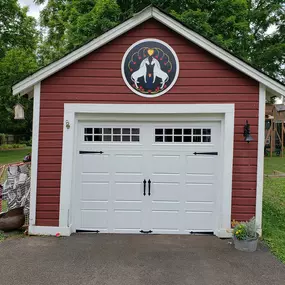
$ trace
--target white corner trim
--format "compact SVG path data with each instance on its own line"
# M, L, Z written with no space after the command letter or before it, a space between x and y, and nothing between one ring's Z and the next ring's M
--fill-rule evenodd
M220 238L230 238L232 237L232 233L231 229L227 228L225 229L220 229L219 231L215 232L215 235Z
M31 183L30 202L30 206L29 223L31 226L35 225L36 217L36 206L37 188L37 184L38 162L38 155L39 135L40 113L40 102L41 88L41 84L40 82L35 85L34 92L33 101L34 99L33 106L33 128L32 139L31 172Z
M70 214L71 204L72 174L73 158L75 143L76 142L75 135L76 131L75 122L75 116L73 111L66 109L66 104L64 104L64 110L63 133L62 156L61 177L60 200L60 204L59 227L69 227L71 212ZM66 125L67 121L70 127L71 128L67 128ZM70 155L63 155L68 153Z
M264 171L264 151L265 129L265 107L266 93L266 89L264 85L260 83L259 92L259 110L258 133L258 145L257 168L257 175L256 198L256 221L259 228L259 233L261 236L262 228L262 211L263 193Z
M233 171L234 139L234 108L231 112L226 112L225 114L223 140L224 153L223 172L222 176L223 186L223 194L221 198L221 209L222 217L220 227L226 229L231 229L231 216L232 210L231 212L232 204L232 175Z
M216 234L221 237L228 237L225 232L231 228L231 208L232 186L233 143L234 139L234 104L175 104L171 105L167 104L78 104L66 103L64 106L64 125L63 138L62 161L61 183L60 196L60 207L59 226L63 228L71 227L73 232L75 231L74 223L74 213L75 209L72 199L74 190L72 190L75 175L74 170L74 166L76 154L76 138L77 122L76 115L83 114L101 114L105 115L111 114L115 115L134 114L138 115L143 114L158 114L177 115L182 114L186 115L197 114L220 114L224 116L223 125L222 139L224 146L222 150L223 158L223 174L221 178L222 182L221 188L218 195L220 201ZM66 128L65 124L68 119L71 128Z
M61 237L62 236L70 236L71 234L71 227L52 227L38 226L34 226L30 225L29 228L29 235L50 235L54 236L59 233Z
M116 38L147 20L151 18L155 19L194 43L247 75L268 87L273 93L285 96L285 86L272 79L268 76L262 73L223 49L191 30L181 24L164 13L151 6L146 8L139 13L135 14L132 18L121 24L76 50L55 62L47 66L13 86L13 94L25 93L30 88L38 82L39 82L72 63Z

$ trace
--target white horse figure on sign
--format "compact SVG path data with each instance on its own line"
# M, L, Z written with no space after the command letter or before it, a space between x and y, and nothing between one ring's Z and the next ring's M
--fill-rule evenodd
M152 58L151 65L154 65L153 74L153 83L155 82L156 78L157 77L161 79L161 85L160 89L163 89L164 84L169 80L169 77L167 73L162 70L161 69L160 64L158 60L154 58Z
M142 61L138 70L132 73L131 78L134 83L137 89L138 87L137 83L138 84L139 83L138 78L142 77L143 75L144 79L144 80L146 84L147 69L146 65L149 65L149 61L148 58L147 58Z

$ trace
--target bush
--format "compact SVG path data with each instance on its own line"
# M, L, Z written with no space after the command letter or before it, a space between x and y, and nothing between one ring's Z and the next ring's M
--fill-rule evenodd
M30 138L30 140L26 142L27 146L32 146L32 138Z
M0 145L2 145L6 143L6 135L4 133L0 133Z
M0 150L16 149L25 148L28 146L25 144L2 144L4 145L0 145Z

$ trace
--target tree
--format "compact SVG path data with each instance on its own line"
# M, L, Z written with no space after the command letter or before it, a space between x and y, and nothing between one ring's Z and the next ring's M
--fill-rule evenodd
M11 88L14 83L25 77L37 69L36 54L35 55L38 39L38 33L36 29L36 22L34 18L27 16L27 8L21 8L16 0L2 0L0 3L0 133L31 133L31 122L32 110L31 108L32 102L24 97L19 98L12 95ZM26 116L27 120L23 121L14 121L13 107L17 102L21 103L26 109Z
M41 26L45 29L46 35L43 39L40 49L40 57L43 64L45 64L58 58L70 51L80 46L87 41L102 34L115 26L119 23L121 12L116 0L49 0L46 6L41 13ZM38 0L37 3L40 4L45 1Z
M285 73L284 69L285 61L285 0L207 0L201 1L193 0L82 0L48 0L46 8L41 13L41 26L47 30L48 36L44 42L42 55L47 61L54 60L65 53L83 44L90 39L96 37L144 8L148 5L153 4L171 14L191 28L270 75L276 77L285 82ZM273 33L268 33L268 29L272 26L276 28ZM39 3L46 2L43 0L35 0Z

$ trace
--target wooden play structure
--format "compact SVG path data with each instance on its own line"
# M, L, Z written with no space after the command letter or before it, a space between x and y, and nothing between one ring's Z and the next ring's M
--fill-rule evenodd
M285 125L284 127L285 119L285 105L281 104L280 105L276 104L277 105L271 104L266 104L265 125L265 145L264 152L265 156L269 156L272 157L274 153L278 156L283 157L284 153L284 145Z

